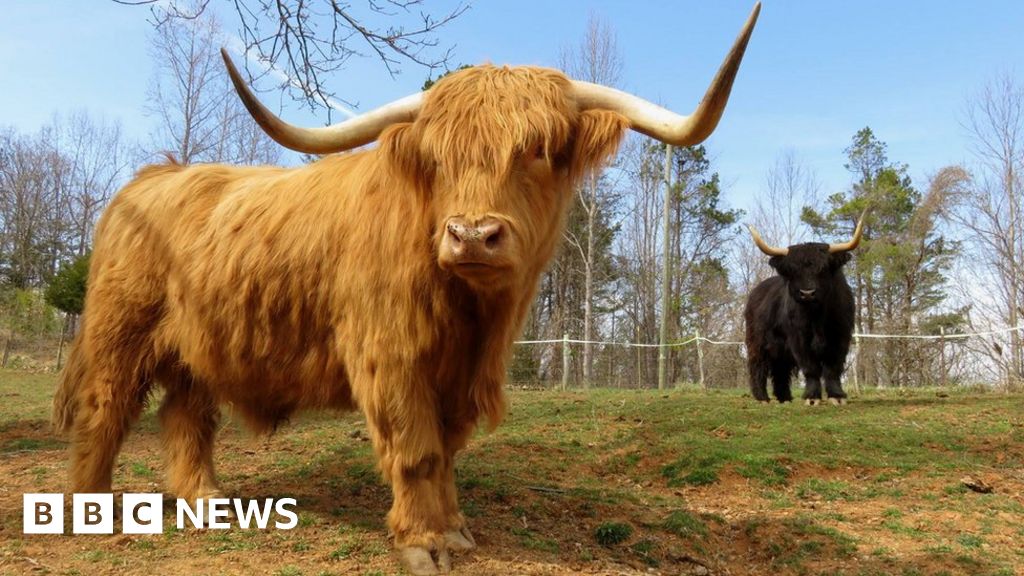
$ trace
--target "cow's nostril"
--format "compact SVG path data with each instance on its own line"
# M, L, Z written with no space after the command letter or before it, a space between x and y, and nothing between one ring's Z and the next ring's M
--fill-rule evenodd
M451 239L455 244L461 244L464 239L464 231L463 227L454 222L449 222L446 227L447 232Z
M486 234L485 239L485 244L488 249L493 249L497 247L501 241L503 235L502 231L499 226L498 228Z

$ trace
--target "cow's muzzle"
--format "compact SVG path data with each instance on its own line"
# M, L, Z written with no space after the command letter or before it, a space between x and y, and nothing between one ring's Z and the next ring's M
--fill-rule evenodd
M489 275L509 266L509 245L511 241L509 229L505 223L495 217L486 217L473 220L463 217L453 217L446 222L440 246L439 257L442 266L463 277L478 277L482 275Z

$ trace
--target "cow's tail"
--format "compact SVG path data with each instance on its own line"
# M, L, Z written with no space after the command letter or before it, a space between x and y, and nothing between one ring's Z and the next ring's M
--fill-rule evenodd
M60 375L59 383L54 397L51 423L56 432L64 434L69 432L74 422L78 404L79 391L87 376L87 359L81 345L83 330L79 329L72 343L67 361Z

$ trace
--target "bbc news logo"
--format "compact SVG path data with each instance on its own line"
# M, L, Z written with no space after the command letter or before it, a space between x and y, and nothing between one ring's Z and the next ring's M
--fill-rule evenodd
M229 529L236 521L239 528L264 530L272 525L274 529L290 530L298 525L298 517L293 509L297 504L294 498L251 500L221 498L197 499L194 503L178 498L175 504L176 528L182 531L189 524L198 529ZM72 534L113 534L116 511L113 493L72 494ZM159 534L163 532L163 495L158 493L124 493L121 502L121 526L123 534ZM23 495L23 533L28 534L64 534L64 494L30 493Z

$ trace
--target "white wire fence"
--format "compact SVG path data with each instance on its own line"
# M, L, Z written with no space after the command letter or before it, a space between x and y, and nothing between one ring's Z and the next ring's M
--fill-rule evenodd
M705 389L747 387L746 349L742 340L726 338L710 338L696 332L690 336L666 344L573 339L567 335L559 339L520 340L515 343L510 371L512 385L559 389L595 387L631 388L657 388L658 356L664 352L667 368L667 387L698 386ZM1021 386L1020 358L1011 354L1011 334L1024 332L1023 326L969 332L926 334L854 333L843 381L857 393L863 387L911 387L965 385ZM585 366L585 356L589 356L589 366Z

